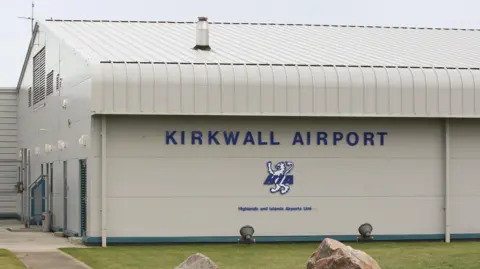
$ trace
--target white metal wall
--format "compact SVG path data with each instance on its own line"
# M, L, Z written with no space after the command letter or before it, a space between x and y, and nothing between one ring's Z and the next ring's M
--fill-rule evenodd
M64 200L63 161L67 161L68 166L67 173L68 188L67 192L68 224L67 230L78 233L80 228L79 165L78 159L87 158L89 154L90 146L84 147L77 142L81 136L90 134L91 117L89 113L90 77L89 68L85 60L80 57L75 50L67 46L61 41L40 26L28 64L19 92L18 110L19 132L19 148L27 148L31 150L31 180L35 180L40 174L40 164L53 163L54 167L53 205L54 221L54 228L63 228L64 210ZM46 72L53 70L55 75L59 73L62 79L61 87L36 106L28 107L28 88L32 86L33 78L32 57L46 44ZM59 140L66 142L67 148L60 150L57 145ZM52 152L45 152L45 144L52 145ZM38 156L35 152L37 146L39 150ZM66 100L66 106L63 108L64 100Z
M103 63L97 66L93 74L92 109L94 113L109 114L169 114L192 115L231 115L322 116L339 116L343 117L358 116L381 117L478 117L480 109L480 70L460 69L405 68L396 67L300 66L229 64L148 63L131 62L127 63L117 63Z
M240 226L248 223L255 227L258 235L355 235L357 226L366 221L375 225L375 234L442 234L444 229L443 180L443 128L440 120L372 119L356 119L241 117L215 117L109 116L107 121L108 237L236 236ZM204 131L215 130L264 132L275 131L276 138L283 144L277 146L233 146L201 145L165 145L166 130ZM384 146L349 146L344 143L334 146L291 146L294 131L387 132ZM269 194L269 187L263 185L267 172L266 163L270 161L290 160L294 162L295 183L288 195L282 196ZM91 179L89 208L93 210L89 224L89 236L100 236L100 176ZM307 212L240 212L238 206L312 206L314 210Z
M15 190L14 186L17 180L17 109L16 102L17 94L14 88L0 88L0 216L3 214L14 214L18 212L17 209L18 196Z
M451 122L451 161L450 159L451 170L450 174L451 178L450 188L451 190L451 212L452 233L457 234L480 234L480 217L477 213L480 200L480 121L471 119L456 119Z

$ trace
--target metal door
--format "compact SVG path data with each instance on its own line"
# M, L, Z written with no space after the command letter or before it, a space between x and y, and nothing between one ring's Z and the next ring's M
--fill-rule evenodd
M79 161L80 167L80 219L81 220L80 225L80 233L81 237L86 236L87 226L87 163L85 159L83 159Z
M67 161L64 161L63 164L63 182L64 188L63 193L64 197L63 206L64 210L63 215L64 218L63 223L63 228L65 233L68 229L68 191L67 172Z

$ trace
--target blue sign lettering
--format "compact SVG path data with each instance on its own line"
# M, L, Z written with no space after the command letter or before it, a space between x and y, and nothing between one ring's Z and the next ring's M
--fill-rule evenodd
M266 132L258 131L201 131L185 131L167 130L165 133L165 145L186 145L186 143L193 145L232 145L273 146L281 144L273 131ZM296 146L307 146L311 145L324 146L332 145L333 146L345 145L353 147L358 146L385 146L386 140L387 132L357 132L353 131L347 132L336 131L330 132L321 131L315 132L305 131L307 132L297 131L292 133L290 141L283 141L283 143L291 141L291 145Z
M237 211L248 212L254 211L252 212L265 211L283 212L287 211L289 212L308 211L313 211L313 208L310 206L291 206L293 207L287 206L252 206L248 207L244 206L239 206Z
M240 134L240 132L228 132L228 135L224 130L224 136L226 145L231 145L229 144L235 145L237 144L238 138Z
M218 139L217 140L217 136L219 132L217 131L214 132L210 131L208 133L208 142L210 146L214 141L216 145L219 145L220 143Z

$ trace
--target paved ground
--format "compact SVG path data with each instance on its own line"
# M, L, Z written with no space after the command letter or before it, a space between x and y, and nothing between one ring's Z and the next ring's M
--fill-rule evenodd
M30 269L88 269L89 267L77 261L70 256L60 251L49 251L45 252L27 252L29 253L21 252L16 252L17 257Z
M58 250L60 248L84 247L85 246L74 245L68 242L67 238L55 237L52 233L32 232L11 232L6 229L9 228L17 229L23 227L17 220L0 220L0 248L7 249L16 254L29 269L61 269L84 269L89 267L79 262L70 256Z

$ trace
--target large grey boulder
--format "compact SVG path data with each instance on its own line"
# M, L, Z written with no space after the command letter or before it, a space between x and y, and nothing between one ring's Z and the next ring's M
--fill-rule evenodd
M195 253L197 254L192 255L189 257L182 263L175 268L176 269L219 269L217 265L211 260L206 256L200 253Z
M307 263L307 269L381 269L377 262L370 256L364 252L345 245L337 240L326 238L320 245L317 250L313 253Z

